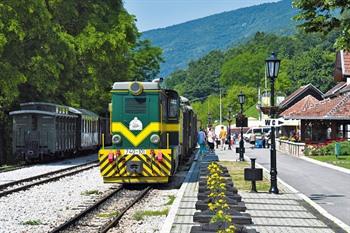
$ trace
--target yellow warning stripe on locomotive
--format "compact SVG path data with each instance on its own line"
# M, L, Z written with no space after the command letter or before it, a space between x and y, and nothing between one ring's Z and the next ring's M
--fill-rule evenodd
M141 144L151 133L158 132L165 132L163 131L170 132L177 132L181 129L179 124L162 124L159 122L152 122L147 125L139 134L135 135L122 123L120 122L112 122L112 132L115 133L119 133L126 137L130 143L132 143L135 147Z
M123 154L127 151L121 149L121 155L117 156L113 162L109 162L108 155L110 152L114 153L117 151L110 149L104 149L99 151L100 171L101 175L105 178L110 177L152 177L159 176L163 177L171 175L171 149L163 149L155 150L155 154L162 152L162 158L159 162L154 155L151 155L151 150L146 150L146 154ZM141 162L142 166L142 172L139 174L134 173L130 173L127 169L127 164L129 161L136 162Z

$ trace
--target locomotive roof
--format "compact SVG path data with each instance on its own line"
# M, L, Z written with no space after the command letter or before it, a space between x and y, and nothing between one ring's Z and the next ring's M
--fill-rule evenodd
M112 90L129 90L130 85L135 82L115 82L112 87ZM156 90L160 89L159 83L155 82L137 82L142 84L144 90Z

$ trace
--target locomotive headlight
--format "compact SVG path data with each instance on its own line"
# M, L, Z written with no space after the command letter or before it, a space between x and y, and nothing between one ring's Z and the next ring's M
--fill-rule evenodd
M121 141L121 136L119 134L115 134L114 136L113 134L112 141L114 144L119 144Z
M160 141L160 137L156 134L152 134L154 135L151 135L150 139L151 143L158 144Z
M143 89L143 87L141 83L137 82L132 82L129 87L129 91L134 95L138 95L142 93Z

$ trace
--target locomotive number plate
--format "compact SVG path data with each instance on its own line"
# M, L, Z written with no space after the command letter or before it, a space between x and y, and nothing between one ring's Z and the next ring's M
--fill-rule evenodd
M146 150L142 149L126 149L126 154L146 154Z

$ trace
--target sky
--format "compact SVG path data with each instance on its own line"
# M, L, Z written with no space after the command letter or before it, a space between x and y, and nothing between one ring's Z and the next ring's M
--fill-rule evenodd
M270 2L275 2L278 0L124 0L124 6L130 14L136 15L137 21L137 26L140 32L152 29L160 28L173 25L200 18L214 14L259 4Z

